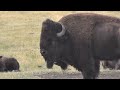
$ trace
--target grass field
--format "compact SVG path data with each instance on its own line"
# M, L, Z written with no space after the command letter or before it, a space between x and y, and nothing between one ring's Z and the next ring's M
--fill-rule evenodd
M46 18L50 18L57 21L58 20L65 15L67 15L73 13L84 13L84 11L62 11L64 12L60 11L27 11L0 11L0 55L15 57L19 62L20 64L20 68L21 72L12 72L0 73L0 78L2 79L7 78L12 79L19 78L17 79L24 78L38 78L33 76L33 73L48 72L50 71L46 69L44 60L43 59L39 52L39 45L41 26L42 23ZM92 11L94 13L96 13L113 16L118 17L120 17L120 12L114 11L102 11ZM53 71L61 72L61 69L57 66L55 66ZM39 66L43 66L41 68L37 67ZM74 71L76 70L72 69L74 73ZM88 12L92 12L90 11L88 11ZM85 12L87 12L86 10Z

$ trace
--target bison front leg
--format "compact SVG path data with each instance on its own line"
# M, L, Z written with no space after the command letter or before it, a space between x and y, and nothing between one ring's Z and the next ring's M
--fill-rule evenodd
M60 66L62 70L66 70L68 66L67 64L61 61L59 61L55 64L59 66Z
M89 59L91 60L86 60L86 64L85 62L82 69L83 78L86 79L96 79L97 78L99 73L98 62L94 62L96 61L93 59Z
M97 79L100 72L100 60L95 60L95 71L96 75L95 73L96 76L95 76Z

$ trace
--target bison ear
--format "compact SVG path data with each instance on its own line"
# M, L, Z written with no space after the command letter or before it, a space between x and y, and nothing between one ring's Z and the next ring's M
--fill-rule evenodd
M61 36L65 35L66 30L64 25L61 23L58 24L61 26L61 29L59 33L57 33L57 37L63 37Z

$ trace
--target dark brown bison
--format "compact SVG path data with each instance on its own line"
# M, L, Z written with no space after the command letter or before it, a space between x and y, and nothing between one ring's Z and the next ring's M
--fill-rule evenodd
M107 69L114 70L120 70L120 60L116 60L112 61L103 61L102 64L103 68L105 69L109 68Z
M100 64L100 60L114 60L120 58L120 28L120 19L118 18L102 15L89 13L86 13L82 14L74 14L68 15L64 17L57 22L54 21L49 19L45 20L42 24L42 28L40 42L40 52L41 54L44 58L47 64L47 68L52 68L53 64L57 64L56 63L60 66L65 65L71 65L77 69L78 70L82 72L83 76L83 78L88 79L94 79L98 77ZM59 62L61 63L63 64L59 64Z
M19 66L20 68L18 61L14 58L7 57L1 56L0 57L0 70L1 72L6 71L14 71L12 70L17 71L19 71Z

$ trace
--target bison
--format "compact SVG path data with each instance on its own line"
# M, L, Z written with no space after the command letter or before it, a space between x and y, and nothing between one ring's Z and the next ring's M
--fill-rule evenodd
M46 62L47 66L47 68L52 68L54 64L58 64L60 66L66 65L70 65L77 69L79 71L81 71L84 79L94 79L98 78L100 66L100 60L109 60L113 61L120 58L120 19L118 18L104 15L89 13L79 13L77 14L71 14L63 17L58 21L54 21L50 19L46 19L42 24L42 28L40 38L40 52L41 54L44 58Z
M14 71L12 70L16 71L20 71L19 68L20 67L18 61L14 58L2 56L0 56L0 71L2 72L7 71L5 72L10 71Z
M120 60L116 60L112 61L103 61L102 64L103 68L105 69L109 68L107 69L114 70L120 70Z

